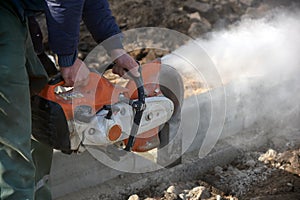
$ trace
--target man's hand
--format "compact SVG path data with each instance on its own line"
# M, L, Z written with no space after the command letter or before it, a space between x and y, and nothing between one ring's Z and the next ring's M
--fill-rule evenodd
M111 56L115 63L114 68L113 66L112 72L117 74L122 77L129 78L127 74L126 76L126 72L129 71L133 76L138 77L140 76L140 72L139 74L138 69L139 68L138 64L131 56L127 54L125 50L121 49L115 49L111 51Z
M81 60L77 58L73 65L68 67L62 67L60 68L61 72L61 74L65 82L64 86L67 87L71 87L75 85L76 86L83 86L87 85L90 71L89 70L82 60Z

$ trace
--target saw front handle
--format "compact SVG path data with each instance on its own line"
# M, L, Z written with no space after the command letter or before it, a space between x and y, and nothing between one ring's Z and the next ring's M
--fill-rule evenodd
M138 70L140 74L140 76L139 77L135 77L129 72L127 72L131 77L134 81L136 85L138 93L138 100L134 102L133 102L132 106L135 112L133 124L131 130L130 135L128 139L128 142L124 150L127 151L131 151L132 148L134 144L136 133L137 135L139 127L142 117L143 113L146 107L145 100L145 92L144 87L141 70L141 66L139 64L139 68Z
M139 127L142 117L144 111L146 107L145 100L145 93L143 80L141 70L141 66L139 62L137 60L138 66L139 66L138 71L140 74L140 76L138 77L133 76L131 72L125 69L126 72L131 78L135 83L137 88L138 94L138 100L133 102L132 105L132 107L135 112L133 123L131 130L130 135L128 139L128 142L124 150L127 151L131 151L135 141L135 136L137 135ZM105 70L112 69L115 64L113 61Z

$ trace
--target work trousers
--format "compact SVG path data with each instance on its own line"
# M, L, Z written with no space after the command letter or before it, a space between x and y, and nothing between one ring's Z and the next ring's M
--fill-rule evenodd
M0 200L31 200L35 199L42 200L52 199L47 182L49 175L52 157L52 149L40 143L31 140L31 116L30 93L36 91L47 82L47 76L42 66L34 52L31 40L29 35L26 21L22 21L9 7L0 5Z

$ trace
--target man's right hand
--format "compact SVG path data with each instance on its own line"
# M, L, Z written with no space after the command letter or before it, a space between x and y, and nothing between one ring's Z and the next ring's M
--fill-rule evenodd
M124 49L115 49L111 51L111 56L112 58L115 62L115 64L112 70L113 73L117 74L122 77L127 78L131 78L126 74L128 70L134 77L139 77L140 75L139 71L138 70L139 66L137 62L128 54L126 52Z
M66 67L62 67L60 68L61 72L61 74L65 82L64 86L66 87L79 86L84 86L88 84L88 80L90 71L89 70L83 61L78 58L77 58L72 66Z

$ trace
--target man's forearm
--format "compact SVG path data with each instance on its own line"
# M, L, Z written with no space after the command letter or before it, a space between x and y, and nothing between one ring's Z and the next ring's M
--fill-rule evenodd
M115 20L109 7L109 4L107 0L86 0L84 5L83 12L83 19L87 27L91 33L93 37L97 43L102 43L105 49L110 53L112 49L121 49L123 48L121 40L122 36L120 29Z
M79 37L79 33L81 17L84 4L84 0L46 0L46 7L45 11L47 20L48 31L49 37L49 44L52 51L58 55L58 62L61 67L72 66L77 58L77 49Z

